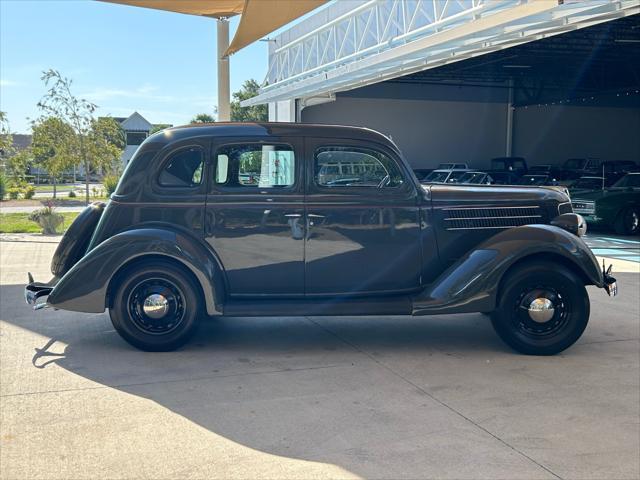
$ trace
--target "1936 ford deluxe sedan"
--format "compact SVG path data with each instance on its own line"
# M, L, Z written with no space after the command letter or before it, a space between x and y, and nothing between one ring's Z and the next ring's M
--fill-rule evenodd
M514 349L529 354L554 354L572 345L584 331L589 317L589 299L584 285L596 285L615 295L615 280L603 269L581 239L586 223L572 211L569 197L560 187L421 186L391 140L370 129L337 126L269 123L225 124L170 128L147 138L126 168L111 201L88 206L68 229L52 260L53 279L45 284L30 280L25 292L28 303L81 312L102 312L108 308L115 329L131 344L145 350L171 350L186 342L203 316L331 315L423 315L476 312L489 313L498 335ZM37 303L38 298L48 295L46 303Z

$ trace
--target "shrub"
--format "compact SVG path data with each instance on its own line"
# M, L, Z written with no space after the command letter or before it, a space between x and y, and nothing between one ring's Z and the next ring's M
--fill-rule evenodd
M56 212L52 202L47 202L43 208L34 211L28 216L29 220L38 224L43 230L43 234L57 234L57 228L64 222L64 216Z
M30 185L26 185L28 186L24 187L23 192L22 192L25 199L30 199L34 197L36 191L34 186Z
M7 181L6 176L2 173L0 173L0 200L3 200L5 195L7 191Z
M68 196L70 198L76 198L77 196L77 195L73 189L69 191Z
M10 199L14 200L18 199L20 194L23 190L19 187L13 186L7 189L7 191Z
M119 180L119 177L116 175L108 175L103 178L103 184L106 190L106 192L107 196L111 196L115 191Z

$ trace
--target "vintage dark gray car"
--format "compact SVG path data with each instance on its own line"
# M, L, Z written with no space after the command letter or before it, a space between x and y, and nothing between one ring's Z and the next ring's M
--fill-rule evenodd
M43 284L31 280L25 291L27 301L38 309L48 306L66 310L97 313L108 309L115 329L131 344L145 350L171 350L188 341L201 317L296 315L427 315L476 312L488 313L499 336L514 349L529 354L554 354L572 345L583 333L589 318L589 301L585 284L605 288L612 296L616 291L615 280L599 266L595 256L580 238L586 226L581 216L574 214L567 193L560 187L502 187L467 185L420 185L391 139L369 129L337 126L263 123L229 124L169 128L146 139L130 162L109 202L90 205L73 223L61 241L52 261L53 280ZM36 302L48 294L46 304Z

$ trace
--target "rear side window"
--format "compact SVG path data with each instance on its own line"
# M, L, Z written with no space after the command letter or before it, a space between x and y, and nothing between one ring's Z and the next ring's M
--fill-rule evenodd
M159 178L160 185L167 187L194 187L202 184L202 177L204 161L204 155L203 150L199 147L189 147L173 153L165 164Z
M280 188L293 186L295 182L296 163L293 148L288 145L242 144L224 146L218 149L216 157L215 184L230 187L240 187L248 189L257 188Z
M390 158L385 154L376 150L358 147L336 146L319 147L315 154L315 180L317 185L324 187L336 188L355 187L375 187L379 188L396 187L403 183L403 178L395 161Z

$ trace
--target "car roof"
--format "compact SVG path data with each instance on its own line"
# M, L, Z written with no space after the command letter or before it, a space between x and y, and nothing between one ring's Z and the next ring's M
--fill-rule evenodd
M206 136L223 137L246 136L312 136L336 138L351 138L374 141L381 143L390 143L395 146L390 138L381 133L369 128L339 125L274 122L221 122L215 123L194 124L174 127L163 130L149 137L146 142L154 142L167 143L177 140Z

